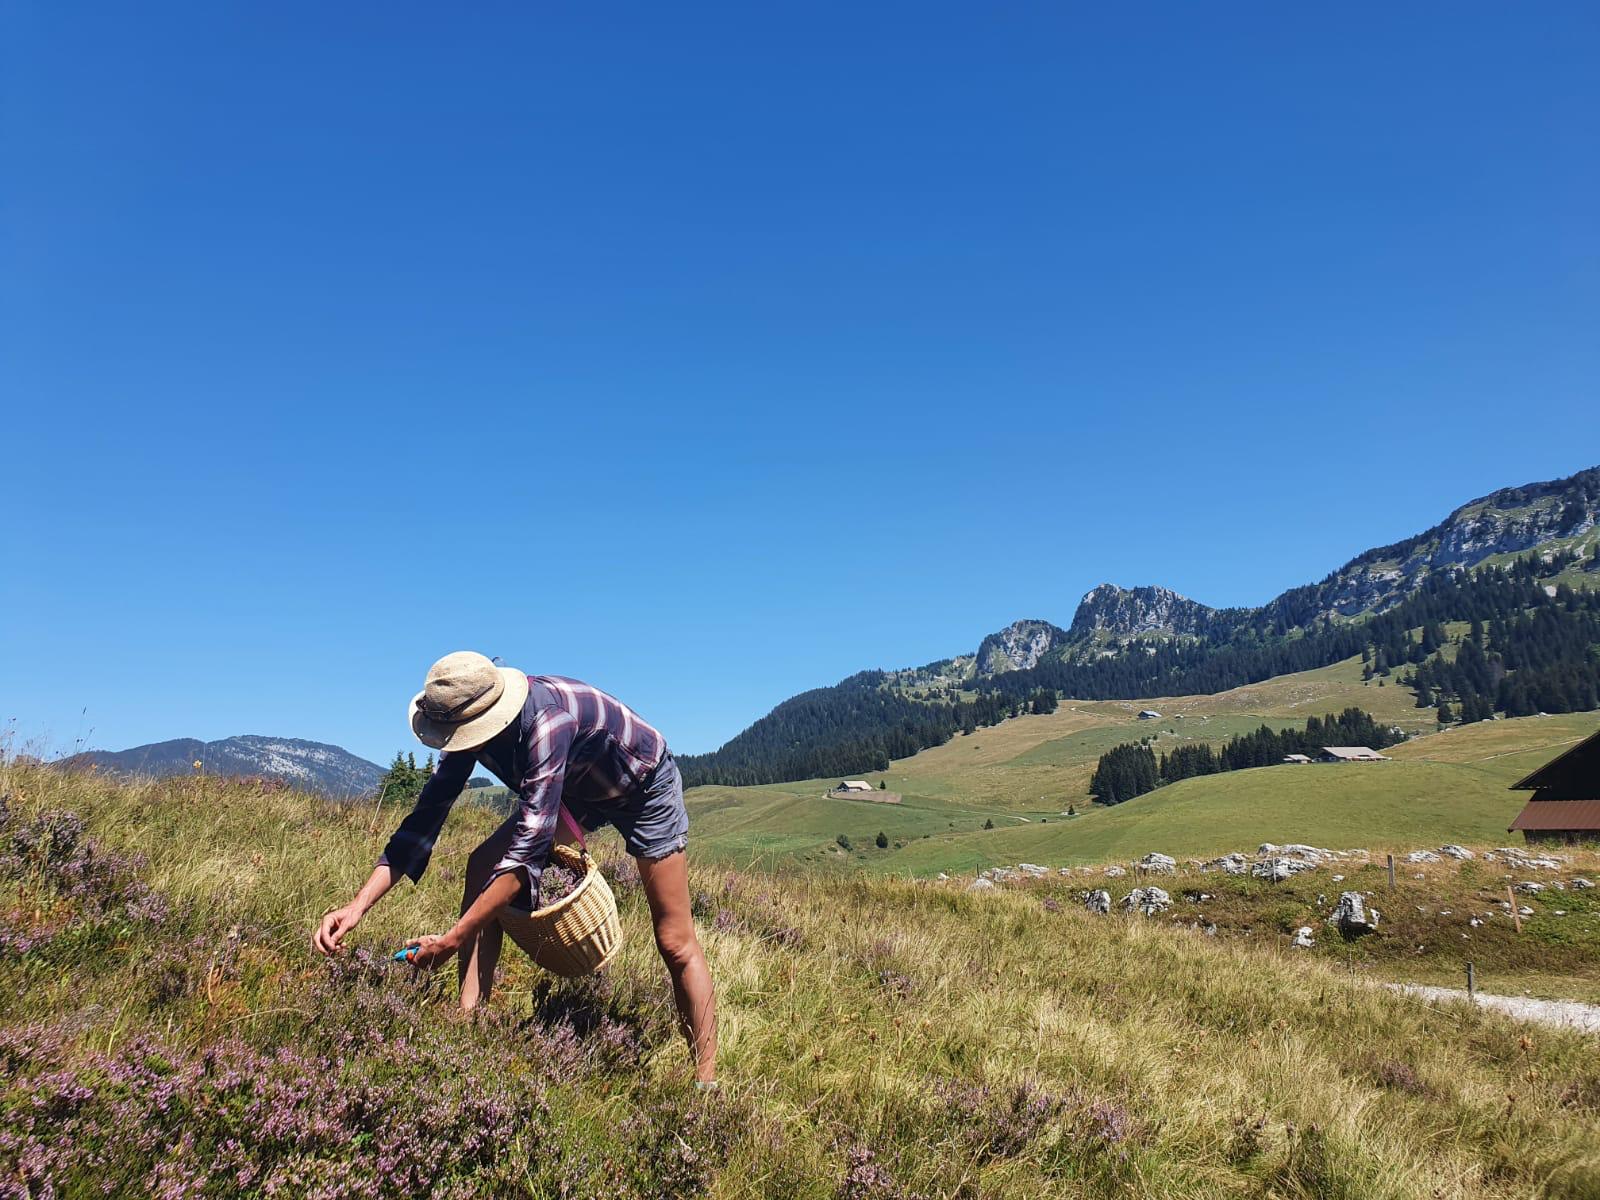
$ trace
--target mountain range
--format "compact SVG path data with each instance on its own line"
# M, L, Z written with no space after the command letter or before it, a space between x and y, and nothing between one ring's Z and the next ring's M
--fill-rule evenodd
M1445 519L1419 535L1360 554L1317 584L1290 589L1260 608L1215 609L1161 586L1122 587L1105 582L1084 595L1067 630L1040 620L1022 620L984 638L972 661L972 674L980 679L1013 670L1030 669L1052 659L1072 659L1111 639L1227 638L1245 626L1282 635L1324 618L1352 618L1388 610L1412 594L1436 572L1469 569L1493 557L1527 552L1560 541L1583 543L1600 516L1600 467L1563 479L1503 489L1458 507Z
M194 773L197 761L204 773L229 776L256 776L278 779L299 788L338 798L372 794L384 773L383 768L334 745L298 739L251 735L241 735L208 742L192 739L177 739L115 751L88 751L63 760L59 765L68 769L82 769L92 765L106 772L164 777Z
M1405 631L1428 621L1475 619L1504 607L1507 598L1475 584L1484 571L1529 556L1578 570L1576 578L1600 581L1600 466L1561 479L1505 488L1461 505L1436 525L1412 537L1359 554L1319 582L1290 589L1259 607L1213 608L1162 586L1099 585L1084 595L1066 629L1043 619L1022 619L982 638L975 652L895 672L867 671L786 700L715 752L681 760L689 782L764 783L872 769L947 739L954 730L989 723L1055 694L1087 699L1123 699L1216 691L1293 671L1320 667L1404 637ZM1536 604L1557 586L1547 582L1527 603ZM1585 625L1567 643L1582 647Z

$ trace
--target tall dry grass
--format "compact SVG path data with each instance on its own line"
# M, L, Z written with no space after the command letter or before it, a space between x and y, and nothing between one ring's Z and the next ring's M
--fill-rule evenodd
M364 879L393 819L288 793L211 779L127 783L14 766L0 770L12 831L50 810L75 810L107 846L148 856L138 874L171 905L165 921L74 932L74 898L16 866L0 884L0 914L62 931L41 947L0 959L0 1022L8 1031L68 1029L67 1047L19 1061L3 1095L12 1154L21 1115L74 1070L92 1094L79 1102L77 1137L94 1144L92 1117L115 1099L90 1059L154 1036L178 1056L237 1041L258 1056L308 1046L361 1087L390 1079L394 1038L428 1061L433 1083L384 1093L394 1107L430 1103L428 1088L537 1090L545 1107L510 1153L548 1164L507 1182L481 1159L452 1159L436 1179L414 1162L403 1167L434 1193L572 1195L1525 1197L1600 1195L1600 1071L1594 1037L1523 1027L1479 1010L1429 1007L1362 984L1328 963L1293 961L1135 918L1096 919L1026 893L971 895L926 884L695 870L696 910L719 990L723 1093L694 1096L640 895L620 888L628 945L605 983L553 984L509 958L493 1014L462 1023L444 982L418 986L380 966L342 975L309 954L310 924ZM465 805L452 821L421 886L403 886L355 935L380 956L408 935L447 926L459 898L454 869L494 818ZM358 1179L381 1149L246 1143L261 1171L198 1184L204 1194L249 1194L271 1172L343 1170ZM133 1191L150 1184L162 1149L119 1155L99 1149ZM227 1104L196 1092L192 1126L214 1139ZM61 1195L89 1191L66 1177Z

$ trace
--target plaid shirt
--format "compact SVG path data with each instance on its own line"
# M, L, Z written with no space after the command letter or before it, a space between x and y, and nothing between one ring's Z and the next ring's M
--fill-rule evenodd
M516 830L504 857L496 865L490 879L519 868L525 870L535 897L551 849L561 803L604 810L608 803L635 793L667 755L664 737L619 700L587 684L560 677L529 676L530 692L519 718L488 743L473 750L443 753L410 813L395 832L379 861L417 881L424 874L435 842L449 812L479 761L521 797Z

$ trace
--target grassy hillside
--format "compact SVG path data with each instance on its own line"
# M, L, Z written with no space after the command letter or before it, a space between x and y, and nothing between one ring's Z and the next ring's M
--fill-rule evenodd
M732 863L793 862L812 868L931 874L1026 861L1065 865L1133 858L1154 849L1177 855L1215 854L1271 840L1410 848L1445 841L1499 842L1522 802L1506 785L1600 725L1595 713L1496 721L1436 733L1432 710L1418 710L1410 690L1361 682L1359 659L1210 696L1067 704L1051 715L1019 717L923 752L866 778L904 796L898 807L824 797L833 779L747 788L702 787L689 793L696 838L705 852ZM1157 753L1188 741L1219 743L1264 724L1283 726L1351 705L1422 736L1393 750L1397 762L1303 771L1270 768L1188 780L1108 810L1089 804L1088 779L1099 756L1117 744L1151 736ZM872 845L880 830L895 844L883 852ZM1161 720L1138 721L1143 707L1162 712ZM836 843L841 834L852 843L848 853ZM1070 821L1061 815L1070 804L1078 811Z
M724 1091L693 1094L637 891L618 880L629 942L607 980L554 985L511 957L492 1012L471 1023L454 1018L447 988L383 961L404 935L445 926L456 909L460 857L492 820L469 806L456 815L421 886L404 889L357 931L358 956L333 966L309 954L308 927L366 873L388 822L291 794L203 779L130 786L14 766L0 769L0 914L0 1177L7 1194L321 1195L839 1198L1065 1196L1460 1198L1595 1195L1600 1188L1600 1086L1591 1037L1525 1028L1477 1010L1431 1007L1363 984L1328 962L1297 960L1145 921L1049 910L1028 893L975 897L927 884L696 870L697 908L720 995Z

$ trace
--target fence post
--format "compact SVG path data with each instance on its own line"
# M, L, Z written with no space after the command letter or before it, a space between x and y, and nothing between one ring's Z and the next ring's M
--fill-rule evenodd
M1473 961L1467 961L1466 966L1467 989L1469 997L1475 995L1476 986L1475 981L1475 970Z
M1522 924L1515 895L1510 884L1506 885L1506 893L1511 906L1510 910L1516 932L1519 934L1522 932Z
M1391 892L1395 887L1395 861L1394 856L1392 853L1387 856L1388 887Z

